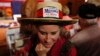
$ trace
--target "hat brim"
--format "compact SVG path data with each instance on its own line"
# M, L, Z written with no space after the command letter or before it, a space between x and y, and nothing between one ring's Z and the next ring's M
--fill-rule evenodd
M45 18L19 18L18 21L20 24L32 24L39 25L44 24L57 25L61 25L61 26L73 24L77 22L78 20L77 19L69 20L56 19L47 18L49 19Z

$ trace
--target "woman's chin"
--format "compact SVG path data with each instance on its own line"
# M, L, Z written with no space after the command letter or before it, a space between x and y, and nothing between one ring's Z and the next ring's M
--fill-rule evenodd
M46 48L51 48L53 46L51 45L45 45Z

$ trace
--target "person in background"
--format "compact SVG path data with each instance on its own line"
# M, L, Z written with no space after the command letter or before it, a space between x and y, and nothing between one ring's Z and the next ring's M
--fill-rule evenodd
M25 18L25 17L29 18L30 17L35 17L35 13L37 4L38 3L37 0L26 0L23 4L23 5L21 9L21 16Z
M87 34L87 33L85 33L84 31L87 31L85 29L88 29L88 28L94 28L92 26L97 25L97 9L96 9L96 6L94 4L86 3L80 6L78 11L79 21L78 22L79 22L80 30L77 35L77 34L73 37L72 41L75 41L76 44L78 44L81 43L82 41L84 42L85 41L89 40L87 39L88 37L83 36L83 34L81 32L84 32L84 34ZM80 33L80 36L77 36ZM81 42L78 41L81 41ZM83 41L83 40L85 40ZM88 33L89 34L89 33ZM82 36L81 36L82 35ZM77 37L76 36L77 36ZM83 39L82 38L83 38ZM90 39L90 38L89 38ZM76 42L77 42L77 43Z
M99 19L97 15L98 12L100 12L100 10L98 10L96 6L94 4L88 3L84 3L86 4L81 5L79 8L78 14L80 18L79 20L79 24L81 28L81 30L70 40L75 44L76 44L78 52L78 56L100 56L99 52L100 54L100 28L98 24L98 19Z

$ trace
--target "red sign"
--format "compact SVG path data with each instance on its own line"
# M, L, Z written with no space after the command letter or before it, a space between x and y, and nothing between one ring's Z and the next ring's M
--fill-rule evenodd
M0 2L11 2L13 0L0 0Z

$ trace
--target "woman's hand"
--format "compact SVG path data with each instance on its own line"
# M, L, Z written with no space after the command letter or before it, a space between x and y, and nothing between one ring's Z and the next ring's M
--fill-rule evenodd
M51 48L45 48L40 42L39 45L38 43L35 49L35 50L38 55L39 56L46 56L48 52L50 49Z

